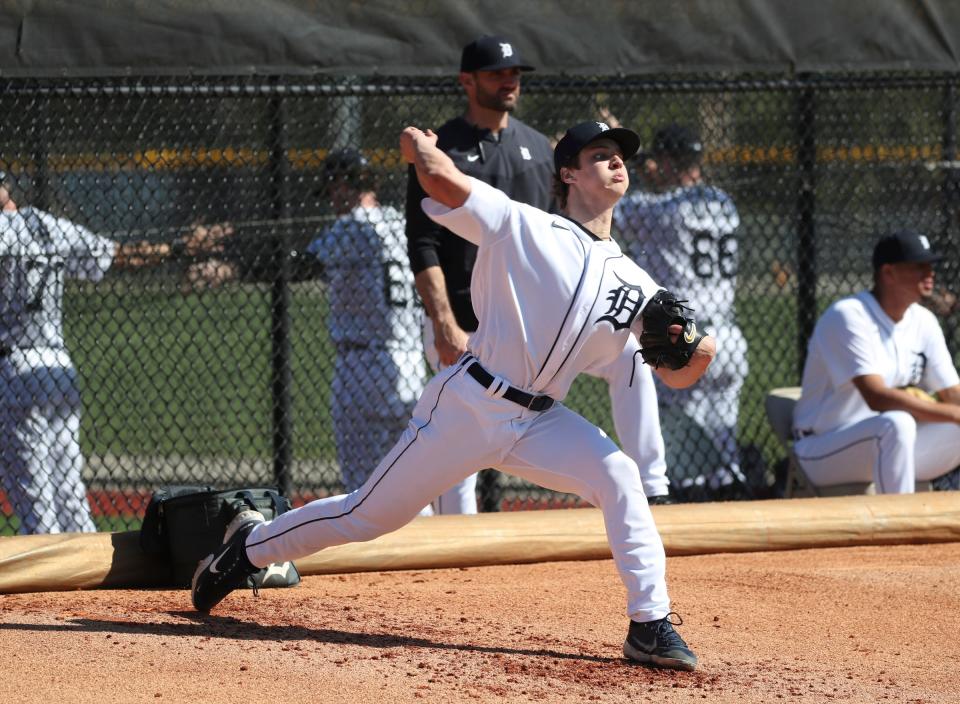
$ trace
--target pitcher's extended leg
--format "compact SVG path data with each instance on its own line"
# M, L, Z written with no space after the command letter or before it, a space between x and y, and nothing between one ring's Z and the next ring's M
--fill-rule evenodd
M662 543L644 494L642 484L635 463L613 443L605 433L566 407L555 406L534 421L498 468L554 490L575 493L601 509L614 561L628 592L628 614L637 621L648 621L665 617L670 610L665 580L665 556Z
M429 384L401 438L361 488L351 494L318 500L282 515L267 524L255 527L246 542L249 559L258 566L295 559L334 545L369 540L401 527L414 518L430 500L500 456L497 422L483 406L485 399L482 387L454 366L438 374Z

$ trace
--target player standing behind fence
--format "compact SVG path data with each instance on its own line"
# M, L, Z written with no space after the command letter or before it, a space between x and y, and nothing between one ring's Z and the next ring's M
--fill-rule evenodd
M338 218L308 246L306 253L318 260L326 283L329 308L328 326L337 354L331 392L334 432L344 486L348 494L359 488L401 435L427 380L423 349L419 333L421 311L418 305L406 250L403 216L394 207L381 205L377 200L375 174L367 159L354 149L332 152L323 164L324 191Z
M548 211L552 208L553 151L548 138L511 115L518 105L522 72L534 70L507 38L485 35L463 47L459 79L467 98L466 113L447 122L436 131L439 146L463 173L494 186L514 200ZM406 213L410 260L416 275L417 288L428 314L424 321L424 347L433 369L438 370L456 361L467 348L468 337L478 326L470 291L471 278L477 254L477 245L452 234L426 216L419 205L425 196L412 168L409 175ZM637 361L637 345L631 339L620 358L599 368L584 370L608 382L616 432L627 453L637 462L646 493L653 503L665 503L669 490L652 373ZM476 476L472 476L436 500L440 513L477 513L475 492Z
M624 256L609 234L613 207L630 183L623 159L635 153L640 140L633 132L590 121L571 127L555 149L555 175L567 215L555 215L509 199L503 192L462 173L436 145L436 135L408 126L400 137L401 152L430 196L421 204L431 217L479 246L472 287L479 323L467 353L430 380L404 433L361 489L348 495L319 499L267 522L258 511L243 510L228 524L221 547L199 562L191 587L194 608L208 612L262 564L295 559L334 545L369 540L407 524L427 500L483 467L492 466L553 490L579 494L602 511L614 561L626 588L630 623L623 653L637 662L693 670L698 661L671 624L664 549L646 501L636 464L596 427L560 403L583 368L617 358L630 335L640 335L644 355L666 382L686 387L701 376L715 354L714 340L697 334L696 325L646 273Z
M707 431L724 467L704 466L706 457L714 456L690 442L670 445L671 455L685 473L678 483L685 488L707 485L714 490L737 479L746 484L742 474L736 435L740 394L748 369L746 341L735 321L735 300L739 254L737 231L741 219L728 193L703 183L701 168L703 149L700 137L687 127L673 124L656 131L650 151L637 158L655 192L635 191L627 195L613 212L616 227L630 256L668 290L682 291L688 297L702 329L715 336L723 353L694 388L676 390L659 383L657 393L663 408L676 407Z
M336 352L331 392L331 417L343 485L348 493L359 488L402 433L427 380L423 349L419 333L421 314L407 257L403 215L394 208L378 203L376 170L357 149L333 150L324 161L320 176L322 184L315 195L329 202L337 218L302 251L289 252L287 274L291 282L317 278L325 281L328 306L327 327ZM192 271L192 286L197 289L218 286L256 268L258 252L240 246L235 239L226 242L234 257L195 265ZM433 514L428 505L422 513Z
M121 244L95 234L81 226L32 207L18 207L13 197L14 182L0 171L0 395L0 480L20 521L20 533L95 532L82 475L83 460L79 443L81 401L72 360L65 346L63 331L64 281L69 278L98 282L110 268L134 268L159 264L172 254L210 252L220 245L201 227L174 245L141 242Z

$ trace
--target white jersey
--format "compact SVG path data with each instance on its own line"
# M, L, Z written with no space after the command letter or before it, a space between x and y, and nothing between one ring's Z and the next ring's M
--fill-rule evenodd
M112 264L116 243L69 221L32 208L23 208L18 210L0 212L0 344L15 349L63 349L63 294L65 277L99 281Z
M819 434L847 427L875 415L852 382L853 378L865 375L880 375L888 387L918 386L932 392L960 383L941 329L933 313L918 304L911 304L900 321L895 323L883 310L871 292L864 291L832 304L819 320L810 341L802 382L802 395L795 409L794 426L799 432Z
M664 194L634 192L624 197L614 210L614 222L629 255L663 286L688 298L701 328L712 322L717 327L733 323L735 290L739 256L735 231L741 221L732 199L723 191L706 185L677 188Z
M315 240L306 249L323 264L327 282L330 312L328 321L331 337L335 343L365 345L381 340L391 347L408 348L421 345L418 333L421 316L406 248L405 224L403 216L394 208L387 206L370 208L357 207L349 214L340 217Z
M480 325L468 344L487 370L523 390L563 400L576 376L586 368L611 363L623 350L631 330L640 333L640 314L650 297L659 289L650 276L624 255L615 241L597 239L570 220L509 199L504 193L476 179L471 179L471 193L463 206L452 210L428 198L423 201L424 212L439 224L479 246L471 287L472 300ZM573 262L569 267L558 271L555 262Z
M0 461L0 478L20 520L22 533L96 531L82 478L83 457L79 443L81 402L71 358L64 346L62 315L65 278L99 281L112 263L117 245L71 222L29 207L0 213L0 345L6 348L0 362L0 446L5 450Z

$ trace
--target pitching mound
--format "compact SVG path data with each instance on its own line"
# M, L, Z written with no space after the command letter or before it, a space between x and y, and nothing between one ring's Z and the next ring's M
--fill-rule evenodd
M651 670L624 662L620 650L625 632L624 591L609 560L306 577L296 589L233 593L211 617L192 612L187 591L100 590L0 596L0 646L6 654L0 700L23 702L171 702L306 701L319 702L468 701L737 702L955 702L960 623L960 543L905 546L881 546L676 557L668 559L668 578L675 607L686 622L678 629L702 659L695 673Z

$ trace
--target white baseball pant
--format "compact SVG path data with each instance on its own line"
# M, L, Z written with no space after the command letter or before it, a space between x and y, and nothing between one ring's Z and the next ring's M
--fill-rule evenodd
M743 482L747 481L741 472L737 434L740 395L748 370L746 339L736 325L716 326L707 324L702 331L715 337L718 350L722 350L698 382L687 389L672 389L662 383L657 391L661 405L678 407L691 419L703 428L710 437L723 463L723 467L702 467L702 449L693 445L670 448L676 452L683 467L674 467L683 478L692 480L693 484L705 483L715 488L733 481L730 472Z
M817 486L874 481L877 493L914 493L916 482L933 480L960 465L960 425L952 423L919 423L906 411L888 411L871 417L840 430L799 438L794 445L794 452L809 480Z
M494 383L488 390L464 372L464 360L435 375L427 387L401 440L393 447L364 486L351 494L317 500L255 527L246 540L247 555L255 566L296 559L330 546L372 539L401 527L415 517L425 502L482 468L491 466L556 491L576 493L602 510L613 559L628 592L628 615L639 622L664 618L670 609L665 580L665 553L647 503L635 463L599 429L560 403L539 414L500 397L505 389Z
M411 412L422 391L422 379L426 376L421 353L402 350L393 350L374 345L366 348L352 349L338 348L331 391L332 403L331 413L338 458L344 487L348 493L362 486L372 470L395 443L405 428Z
M472 515L478 513L478 508L476 494L477 474L473 473L457 483L433 499L431 503L435 515ZM432 323L429 317L424 315L422 321L422 335L425 354L428 362L435 373L443 369L435 344L435 337Z
M96 532L81 474L83 463L79 441L81 404L74 369L57 367L31 367L15 363L9 359L0 360L0 478L10 501L21 522L20 533Z
M600 368L590 368L584 372L608 382L612 414L616 432L624 451L637 464L646 497L666 495L669 491L669 481L666 474L664 441L661 430L657 394L651 368L645 364L639 354L639 343L631 334L622 354L610 364Z

